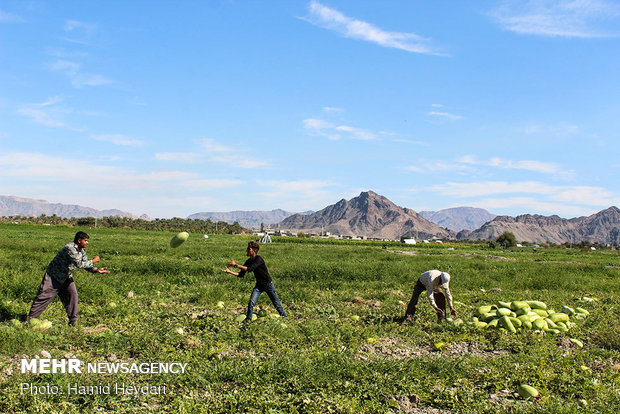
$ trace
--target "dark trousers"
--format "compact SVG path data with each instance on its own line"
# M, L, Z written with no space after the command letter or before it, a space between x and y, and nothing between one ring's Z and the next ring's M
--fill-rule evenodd
M78 317L78 295L75 283L71 277L61 284L52 277L45 273L37 294L32 304L30 311L27 319L38 318L53 300L58 295L65 308L70 324L76 323Z
M413 317L416 313L418 300L422 292L426 290L425 286L418 280L414 288L412 296L410 301L407 307L405 318ZM434 299L438 307L444 311L444 316L446 313L446 305L445 296L442 292L436 291L433 293ZM441 317L438 313L438 321L442 320Z
M258 300L259 297L262 292L266 292L271 300L274 306L278 312L282 317L287 317L287 315L283 308L279 299L273 283L273 281L266 286L263 286L256 284L252 291L250 299L246 316L247 320L251 321L252 319L253 309Z

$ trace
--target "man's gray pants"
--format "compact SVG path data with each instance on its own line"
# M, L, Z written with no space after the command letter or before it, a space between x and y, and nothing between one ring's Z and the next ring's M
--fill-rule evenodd
M72 278L67 279L65 282L61 283L57 281L52 277L45 273L37 294L32 304L30 311L27 319L38 318L45 309L46 309L56 296L58 295L65 308L70 324L74 324L78 318L78 295L75 283Z

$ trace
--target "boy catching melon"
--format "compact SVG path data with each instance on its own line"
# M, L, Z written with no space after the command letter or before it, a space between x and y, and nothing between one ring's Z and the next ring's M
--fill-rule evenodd
M221 271L241 278L248 272L253 272L256 279L256 283L251 294L246 316L246 321L252 321L253 309L261 293L266 292L279 314L283 317L288 317L282 306L279 299L274 285L263 258L257 254L260 247L258 243L252 241L247 244L246 255L250 257L248 258L243 265L239 265L233 259L226 264L241 270L237 274L226 267Z

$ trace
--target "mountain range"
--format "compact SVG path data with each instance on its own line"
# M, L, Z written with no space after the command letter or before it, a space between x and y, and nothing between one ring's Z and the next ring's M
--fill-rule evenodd
M541 243L547 242L558 243L576 243L582 241L605 243L620 243L620 211L617 207L613 206L589 216L570 219L564 219L554 215L550 216L532 215L528 214L515 217L505 216L499 216L474 231L463 230L457 234L457 239L483 240L494 240L505 231L512 232L518 241L527 241Z
M494 219L497 215L490 213L484 209L471 207L456 207L441 210L436 212L432 211L420 211L418 214L428 220L440 226L457 232L463 230L474 230L479 228L484 224Z
M328 232L341 235L362 236L371 238L398 239L402 237L412 237L416 239L429 239L434 238L468 240L494 240L505 231L512 232L518 241L565 243L576 243L582 241L603 243L620 243L620 208L613 206L589 216L566 219L554 215L550 216L526 214L515 217L507 216L496 216L483 209L468 207L449 208L435 212L429 211L416 212L412 209L398 206L386 198L371 191L367 191L350 200L342 200L316 212L293 213L278 209L270 211L239 211L215 213L206 212L191 214L188 218L232 222L236 221L244 227L258 228L262 222L267 227L300 232ZM138 218L134 214L115 209L101 210L75 205L70 205L14 196L0 196L0 216L25 216L56 215L62 217L97 217L112 216ZM149 216L143 215L139 218L150 220Z
M51 203L47 201L13 196L0 196L0 216L38 216L45 215L49 216L54 215L65 218L74 217L122 217L150 219L145 214L139 217L131 213L115 209L99 210L93 208L76 205L56 203Z
M266 226L272 225L280 222L290 216L297 213L285 211L281 209L275 209L270 211L243 211L221 212L202 212L193 214L187 217L189 219L198 219L216 221L223 221L232 224L237 221L242 226L248 228L259 228L263 224ZM310 214L311 212L301 213L299 214Z
M386 198L369 190L348 201L344 199L317 212L306 216L294 215L283 220L277 227L294 231L320 232L327 231L342 235L352 235L373 238L396 239L408 236L417 239L429 239L433 238L467 240L494 240L506 231L512 232L517 240L540 243L550 242L559 244L585 241L605 244L612 243L620 243L620 209L614 206L589 216L570 219L563 219L556 215L548 216L526 214L515 217L505 216L495 216L490 220L483 223L480 228L472 231L465 229L458 232L431 222L412 210L397 206ZM466 208L447 209L436 213L426 212L427 216L442 223L447 223L483 221L494 215L481 209ZM459 212L467 216L468 212L474 216L449 220L448 215Z

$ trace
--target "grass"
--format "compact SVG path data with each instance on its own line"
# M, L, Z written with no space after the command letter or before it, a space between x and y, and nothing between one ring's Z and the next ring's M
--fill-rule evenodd
M78 230L71 227L1 224L0 235L0 412L232 412L367 413L404 411L482 413L554 413L615 412L620 403L620 258L617 251L587 251L559 248L519 248L512 251L494 250L482 245L405 245L394 243L365 242L280 238L261 249L289 319L261 318L247 325L234 321L247 304L254 280L252 274L241 280L220 272L227 260L243 261L248 237L191 235L188 241L175 250L167 245L174 233L110 229L85 229L91 236L88 257L99 255L112 274L99 276L79 270L74 274L80 297L80 326L68 328L63 307L56 299L42 316L54 324L45 332L10 327L10 319L27 313L47 264ZM436 323L434 314L422 296L415 323L399 323L418 275L433 267L452 273L451 289L461 318L468 320L477 306L502 300L537 299L558 310L564 304L585 306L592 315L565 335L538 335L531 332L509 333ZM187 373L178 375L114 374L20 374L19 359L41 354L44 349L55 358L74 356L85 362L188 362ZM30 395L19 390L22 383L46 386L125 384L167 386L165 395ZM514 394L521 382L539 389L543 397L535 401L523 401ZM451 346L443 352L432 351L433 343L447 341ZM265 294L258 301L271 314L276 313ZM568 337L583 340L583 349L567 345ZM584 304L575 300L586 295L598 301Z

